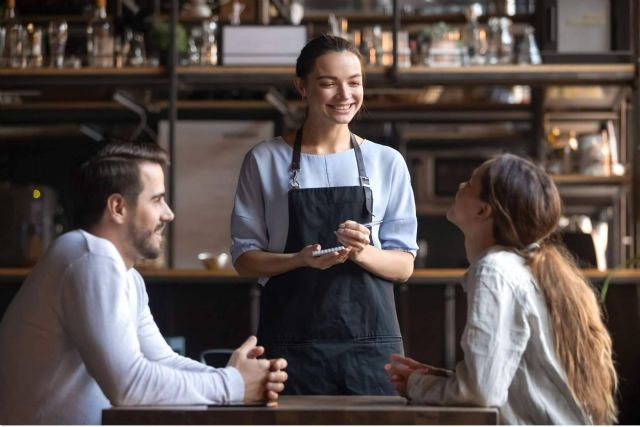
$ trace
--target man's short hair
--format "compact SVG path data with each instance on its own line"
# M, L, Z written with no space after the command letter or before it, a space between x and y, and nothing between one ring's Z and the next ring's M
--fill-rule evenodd
M75 225L81 228L91 227L99 222L105 210L107 199L113 194L121 194L131 206L136 206L137 198L143 189L140 177L140 169L139 164L143 162L150 162L158 164L164 168L169 164L167 152L155 143L131 142L111 142L103 147L91 158L80 166L74 178L75 194Z

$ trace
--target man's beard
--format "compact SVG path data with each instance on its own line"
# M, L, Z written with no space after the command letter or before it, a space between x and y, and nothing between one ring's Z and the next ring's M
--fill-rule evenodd
M134 249L145 259L155 259L159 257L162 250L160 246L154 246L152 242L153 235L157 232L164 229L166 223L162 223L151 231L143 231L138 229L132 224L130 225L129 232L132 237Z

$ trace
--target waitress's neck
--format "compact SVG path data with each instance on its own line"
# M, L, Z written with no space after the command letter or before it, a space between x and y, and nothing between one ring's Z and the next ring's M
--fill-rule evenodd
M350 139L350 132L347 124L337 124L333 125L321 124L307 119L303 126L303 137L302 139L303 151L315 154L325 154L334 153L347 150L351 148Z

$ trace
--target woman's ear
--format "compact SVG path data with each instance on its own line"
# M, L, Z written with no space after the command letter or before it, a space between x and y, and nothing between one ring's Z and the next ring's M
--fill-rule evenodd
M295 77L293 81L295 87L300 95L303 99L306 97L306 91L304 79L303 79L299 77Z
M118 224L124 224L127 211L127 204L125 199L122 195L118 193L114 193L109 196L106 203L106 208L108 215L112 220Z
M485 220L490 219L493 215L493 210L492 206L488 203L486 202L482 202L476 213L476 216L481 220Z

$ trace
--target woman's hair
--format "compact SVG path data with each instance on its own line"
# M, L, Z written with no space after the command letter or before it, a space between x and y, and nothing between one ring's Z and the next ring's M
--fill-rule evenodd
M336 36L325 34L312 39L302 49L297 59L296 66L296 76L304 80L312 71L315 65L316 59L325 54L331 53L350 52L357 56L362 65L362 56L354 44L347 40Z
M108 198L113 194L121 194L131 206L136 206L137 198L143 189L141 181L139 164L143 162L149 162L158 164L164 168L168 165L168 156L165 150L153 143L133 142L113 142L104 146L91 158L81 165L75 174L73 184L75 188L75 225L82 228L90 227L98 223L105 209Z
M604 324L595 291L577 267L565 248L550 239L556 229L561 213L561 200L555 184L543 169L532 162L511 154L504 154L489 160L481 178L482 187L480 198L491 205L493 210L494 234L497 244L513 248L525 258L545 298L555 342L556 354L566 370L569 384L574 396L596 424L610 424L616 421L617 410L614 397L617 389L617 377L612 358L612 341Z

